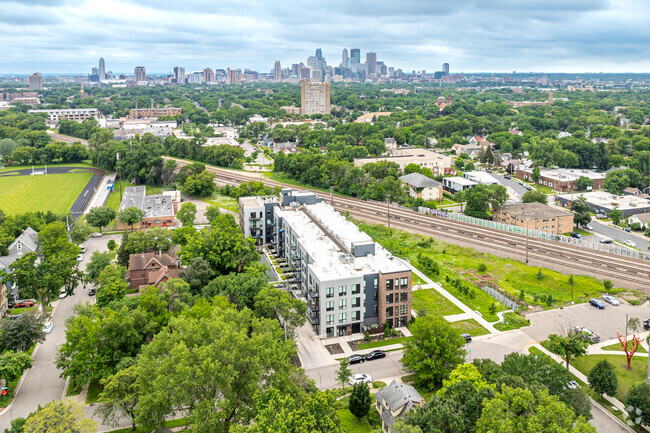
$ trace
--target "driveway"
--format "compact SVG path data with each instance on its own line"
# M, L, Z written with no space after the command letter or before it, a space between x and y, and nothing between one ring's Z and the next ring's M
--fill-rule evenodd
M58 346L65 342L65 322L67 318L72 316L74 305L80 302L88 302L92 300L88 295L81 284L72 296L54 302L55 308L51 320L53 324L53 331L47 335L44 343L38 345L33 356L34 360L32 368L26 371L15 398L10 407L0 414L0 430L9 429L12 418L25 417L36 410L39 405L43 406L53 400L59 400L63 397L65 390L65 379L59 378L60 372L54 365L54 361L58 352ZM90 238L86 243L87 250L80 265L81 270L85 268L94 250L103 251L107 250L106 244L111 238L119 242L121 235L105 235L100 238Z
M488 173L488 174L507 188L513 202L521 202L522 195L528 190L520 184L512 179L505 179L502 175L494 173ZM514 192L515 196L510 191Z

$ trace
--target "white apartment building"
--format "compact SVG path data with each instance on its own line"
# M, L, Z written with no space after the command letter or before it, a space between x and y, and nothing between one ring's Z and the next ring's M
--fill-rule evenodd
M93 117L97 118L98 113L96 108L78 108L76 109L36 109L27 111L30 114L41 113L45 113L49 116L49 121L57 122L62 119L70 120L80 122L88 118Z
M330 83L315 82L311 82L307 79L303 79L301 82L301 101L300 114L304 116L315 114L330 114Z

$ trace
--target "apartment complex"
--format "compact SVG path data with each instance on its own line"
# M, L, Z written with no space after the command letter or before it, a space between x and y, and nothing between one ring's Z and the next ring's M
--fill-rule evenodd
M307 302L309 321L317 334L323 336L339 336L362 332L364 327L388 322L391 327L406 326L411 317L411 294L412 278L410 269L331 207L311 192L294 192L289 189L283 189L280 200L269 198L245 197L240 199L240 222L245 234L249 233L261 243L267 243L272 251L287 262L291 270L286 278L290 288L301 295Z
M393 155L389 155L374 157L354 158L354 166L361 167L366 164L380 162L380 161L393 162L399 165L402 172L408 164L416 164L423 168L429 168L435 176L440 175L447 175L452 173L452 159L450 156L441 154L430 150L419 148L409 148L411 147L401 148L397 147L393 152Z
M569 212L536 202L526 203L509 204L501 206L493 215L493 221L501 222L519 227L542 231L549 233L559 234L573 232L573 214Z
M28 80L29 90L42 90L42 80L43 82L42 75L39 73L35 73L28 77Z
M40 113L45 113L48 115L49 121L56 122L63 119L80 122L91 117L97 118L98 112L96 108L77 108L75 109L36 109L27 111L29 114Z
M575 189L575 181L581 177L587 177L593 181L592 190L602 189L605 176L605 173L598 173L590 170L574 169L551 169L540 167L540 176L538 184L546 186L559 191L571 191ZM517 168L516 173L516 177L520 179L532 181L533 166L529 168Z
M181 113L181 108L176 108L171 107L167 108L141 108L131 109L129 113L129 119L150 118L157 118L163 116L175 116Z
M146 71L145 67L141 66L138 66L134 68L134 81L137 82L145 82L146 80Z
M330 83L311 82L307 79L303 79L301 82L301 101L300 114L304 116L306 115L319 114L330 114Z

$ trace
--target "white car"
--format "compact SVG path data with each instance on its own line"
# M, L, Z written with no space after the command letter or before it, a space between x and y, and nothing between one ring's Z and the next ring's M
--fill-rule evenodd
M635 247L637 246L636 243L631 240L626 240L624 241L625 245L626 245L630 247Z
M614 306L618 306L620 304L618 300L614 297L609 295L603 295L603 300L610 304Z
M45 334L49 334L52 330L53 326L53 323L48 321L48 322L45 323L43 327L43 331Z
M582 387L575 381L571 381L567 383L566 387L569 389L579 389Z
M86 248L85 244L81 244L80 247L80 251L82 254L86 252Z
M92 233L92 237L102 237L102 234L98 232L94 232L96 233Z
M62 289L60 292L59 296L58 297L59 299L63 299L67 297L67 293L65 289Z
M78 254L77 259L77 261L81 262L81 260L82 262L84 257L83 253L79 253L81 254Z
M351 376L349 380L349 385L354 385L358 383L371 383L372 379L370 375L364 374L356 374L352 376Z

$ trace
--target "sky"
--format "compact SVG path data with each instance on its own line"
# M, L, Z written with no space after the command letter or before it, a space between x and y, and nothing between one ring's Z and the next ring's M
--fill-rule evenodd
M268 73L277 59L285 68L305 60L320 47L329 65L339 66L343 48L360 48L364 60L366 52L372 51L390 67L431 72L441 69L442 62L450 63L451 72L650 72L650 8L645 0L331 0L324 1L196 0L20 0L0 0L0 74L57 73L88 73L101 56L106 60L106 70L132 74L135 66L145 66L150 73L170 73L174 66L184 66L188 72L205 68L247 68Z

